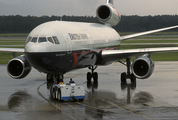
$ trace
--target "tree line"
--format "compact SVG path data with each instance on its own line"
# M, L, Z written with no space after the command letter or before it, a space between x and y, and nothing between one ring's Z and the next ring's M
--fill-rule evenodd
M52 17L46 16L37 17L33 16L23 16L17 15L15 16L0 16L0 33L28 33L34 28L42 23L49 21L59 20L68 21L87 22L96 23L100 23L97 19L96 17L88 16L65 16L65 15L61 17L59 16L50 16ZM138 32L151 30L160 28L167 27L171 26L178 25L178 15L172 15L152 16L140 16L134 15L136 16L121 16L121 21L118 25L114 27L115 30L119 32ZM178 29L175 29L171 31L178 31Z

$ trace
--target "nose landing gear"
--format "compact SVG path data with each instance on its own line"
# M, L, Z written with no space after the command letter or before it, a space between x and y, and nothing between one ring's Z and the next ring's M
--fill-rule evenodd
M87 67L92 71L90 72L88 72L87 75L87 82L91 82L92 77L95 83L96 82L98 81L98 73L93 71L98 67L96 66L89 66L91 67Z
M47 74L47 78L46 76L47 82L57 82L58 85L60 82L63 82L63 74L59 74L55 75L51 74Z

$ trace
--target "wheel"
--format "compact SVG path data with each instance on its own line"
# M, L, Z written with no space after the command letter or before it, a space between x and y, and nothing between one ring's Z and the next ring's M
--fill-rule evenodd
M98 81L99 80L93 82L93 88L96 89L98 88Z
M53 97L53 88L51 86L50 91L50 95L52 99Z
M97 82L98 80L98 73L96 72L94 72L93 75L94 82Z
M87 87L89 90L92 86L92 82L91 81L87 81Z
M53 88L52 93L52 97L55 101L56 97L56 93L55 88Z
M130 76L131 81L132 83L136 82L136 78L134 74L132 73Z
M125 82L126 83L122 82L121 83L121 90L126 90L127 87L127 83Z
M137 81L131 83L131 89L134 90L136 89L136 82Z
M46 76L47 82L53 82L53 76L51 74L47 74L47 78Z
M126 73L122 73L121 76L121 81L122 83L126 83Z
M91 82L92 75L89 71L87 74L87 81L90 82Z
M62 89L58 88L58 100L61 101L61 90Z

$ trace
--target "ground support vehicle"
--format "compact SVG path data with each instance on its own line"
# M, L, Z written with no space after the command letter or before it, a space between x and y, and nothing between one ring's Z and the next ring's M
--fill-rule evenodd
M60 101L67 100L76 100L80 101L80 102L84 100L85 96L85 92L84 85L78 85L69 83L65 84L63 84L59 83L61 84L56 84L51 87L50 90L50 94L52 98Z

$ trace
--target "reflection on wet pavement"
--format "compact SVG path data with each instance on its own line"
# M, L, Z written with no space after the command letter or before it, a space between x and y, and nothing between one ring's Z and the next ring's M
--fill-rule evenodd
M153 97L150 93L144 92L143 93L142 91L134 95L134 97L132 99L134 104L139 105L137 104L141 104L145 106L149 106L145 103L153 102L154 98Z
M134 120L143 119L177 119L178 115L178 91L177 81L178 75L178 64L173 62L174 63L169 63L169 66L165 67L166 64L162 63L158 63L155 72L151 78L143 81L139 80L134 83L120 83L118 69L124 69L119 64L115 64L107 67L107 71L104 67L99 67L100 74L98 82L84 82L87 80L83 80L83 76L85 76L88 70L75 71L70 73L66 75L66 81L68 81L70 77L73 77L77 84L85 84L86 97L83 102L71 101L67 101L61 102L51 99L49 91L52 83L46 83L45 76L39 74L36 70L32 70L30 76L21 81L12 79L5 75L6 66L0 66L1 73L0 74L0 117L4 120L14 119L21 120L43 119L44 120L58 119L67 120L106 120L110 119L114 120L123 119L121 120L136 119ZM159 76L163 76L161 80ZM108 73L109 70L112 73ZM169 74L165 75L169 72Z
M26 92L24 91L19 91L17 92L16 92L9 97L8 102L8 106L9 110L14 111L23 111L24 104L23 106L22 104L26 103L26 104L29 102L27 101L33 97ZM26 107L28 107L27 105Z

